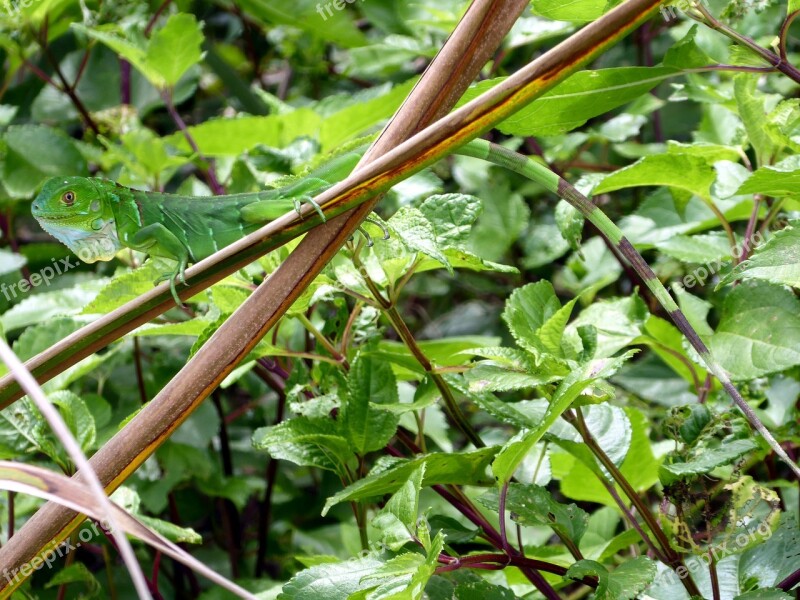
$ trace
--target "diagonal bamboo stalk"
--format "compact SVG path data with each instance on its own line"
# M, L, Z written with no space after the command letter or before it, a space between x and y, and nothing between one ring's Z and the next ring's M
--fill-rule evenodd
M92 464L109 489L115 488L152 453L240 361L300 294L349 236L370 209L366 207L318 228L292 255L299 258L288 262L253 294L152 402L92 458ZM659 0L629 0L541 57L491 91L425 129L317 198L320 203L331 201L339 208L345 208L394 182L403 164L407 174L419 169L496 124L562 80L646 19L660 4ZM37 554L48 541L66 536L81 520L81 516L47 504L0 551L0 565L9 568L23 564ZM489 40L501 40L503 31L478 29L481 37L467 37L472 46L459 53L491 51ZM225 254L227 248L218 254L228 257L263 242L266 227ZM509 6L508 0L489 0L475 5L494 7L502 15L500 8ZM460 92L455 88L445 94L448 99ZM487 9L479 17L496 14ZM0 597L11 591L0 587ZM279 219L275 227L283 227L287 224ZM472 61L479 67L480 59Z

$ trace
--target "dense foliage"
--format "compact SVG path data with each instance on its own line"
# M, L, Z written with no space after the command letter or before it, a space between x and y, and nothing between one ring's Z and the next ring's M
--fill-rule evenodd
M404 180L380 201L374 223L352 238L241 363L116 491L113 499L218 572L266 598L310 600L581 598L792 598L800 579L797 480L756 433L616 248L567 203L518 175L476 159L455 155ZM86 265L42 231L30 215L31 200L49 176L91 174L137 188L204 196L280 186L381 130L468 7L463 0L238 1L0 0L0 326L19 358L29 359L150 290L169 264L125 249L113 261ZM759 417L795 460L800 448L800 228L800 105L792 22L800 7L796 0L711 0L665 6L629 37L486 134L489 139L540 159L592 198L642 254ZM180 371L203 344L228 344L213 334L297 246L293 240L76 363L60 363L43 386L88 455L101 448ZM23 578L0 548L0 587L30 598L129 598L135 594L110 538L84 523L78 548ZM464 98L473 99L620 2L533 0ZM76 469L28 397L2 404L0 454L69 475ZM139 543L136 553L156 595L165 598L230 597L173 560ZM3 538L20 535L42 501L11 492L1 501Z

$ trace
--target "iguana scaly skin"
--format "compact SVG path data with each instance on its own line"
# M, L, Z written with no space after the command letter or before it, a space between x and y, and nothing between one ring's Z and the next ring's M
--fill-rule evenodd
M173 295L180 305L175 288L176 279L183 279L187 263L201 260L291 210L332 183L346 176L359 160L358 151L342 155L288 187L256 193L199 198L133 190L107 180L78 177L53 178L47 182L33 204L33 214L44 228L87 262L112 259L119 249L125 247L177 260L176 271L169 275ZM516 172L540 184L575 207L619 250L704 361L709 371L717 377L730 397L774 451L800 479L800 469L789 457L743 398L642 256L608 217L575 188L544 165L503 147L478 139L456 149L454 153L478 158Z
M324 220L324 216L313 200L313 196L348 174L360 158L358 153L352 152L339 156L307 176L285 187L260 192L206 197L197 197L136 190L105 179L81 177L55 177L47 181L32 205L32 213L42 227L87 263L111 260L121 248L127 248L175 260L177 269L159 280L169 279L172 294L177 304L181 304L176 291L176 280L185 283L185 270L190 262L195 263L258 229L268 222L294 209L298 211L302 201L312 202Z

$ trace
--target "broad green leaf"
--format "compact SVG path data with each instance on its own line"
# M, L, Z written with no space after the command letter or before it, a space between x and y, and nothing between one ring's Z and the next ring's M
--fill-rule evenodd
M712 232L712 233L689 236L685 235L677 235L659 244L659 248L663 253L686 263L706 264L716 261L722 261L731 257L731 248L727 237L724 233Z
M680 73L676 69L661 67L621 67L608 69L579 71L499 124L497 128L506 135L535 136L557 135L581 126L592 118L606 113L643 95L664 81ZM460 102L462 104L497 84L499 80L488 80L471 87ZM557 3L572 14L573 10L572 4Z
M540 281L514 290L506 303L503 318L518 345L532 353L537 365L549 355L563 358L562 337L569 317L576 300L575 298L563 307L555 294L552 284L547 281Z
M796 570L800 556L800 532L796 520L791 516L784 514L780 522L768 540L745 551L739 563L739 575L743 580L748 579L753 580L761 587L773 587L788 577Z
M668 186L690 192L702 198L710 199L710 188L715 179L715 173L712 165L704 159L697 156L686 154L670 153L647 156L634 163L607 176L594 190L594 195L631 187L650 186Z
M284 148L301 135L311 135L316 132L321 122L321 117L310 108L300 108L284 114L265 116L244 116L237 118L224 118L212 119L188 128L201 153L206 156L237 156L260 145L278 148ZM182 133L178 132L163 139L183 152L191 153L191 149Z
M461 583L457 585L453 593L455 600L517 600L517 596L508 588L492 584L485 580L478 580Z
M638 597L653 580L657 572L655 563L650 559L643 557L637 557L627 561L609 573L602 564L588 560L581 560L572 565L567 572L565 577L576 579L594 575L600 580L595 593L596 600L631 600Z
M59 407L62 417L84 453L89 452L94 446L96 439L96 432L95 421L93 416L82 399L72 392L64 390L54 392L48 395L48 399L54 404Z
M734 78L734 90L740 116L747 132L749 141L755 152L759 165L768 164L775 154L777 149L766 128L766 115L764 94L757 90L758 75L749 73L739 73Z
M480 198L461 194L430 195L418 208L432 225L435 233L436 240L440 247L463 248L468 240L471 230L482 209Z
M576 505L557 502L547 490L541 486L513 483L509 485L506 500L506 508L510 513L513 520L521 525L528 526L534 526L545 525L551 527L561 537L569 539L577 545L585 532L588 524L588 514ZM477 499L481 504L491 511L495 512L499 511L499 493L498 489L493 489Z
M419 494L421 489L425 471L424 462L419 468L412 472L408 479L392 496L371 524L381 532L383 542L396 550L407 542L416 539L417 533L417 521L419 510Z
M252 441L254 448L267 451L273 458L286 460L301 466L313 466L333 471L343 476L346 471L345 467L356 458L347 440L339 434L335 423L328 419L308 419L304 417L298 417L281 423L275 426L260 428L253 433Z
M6 153L2 165L2 183L12 198L29 198L45 180L52 176L69 175L88 175L86 162L71 139L61 131L41 125L10 126L5 132L2 138L6 145Z
M698 475L705 474L718 467L733 463L748 453L758 448L757 443L751 439L729 440L714 448L703 448L702 452L698 452L689 462L683 462L663 463L660 469L660 480L666 485L682 479L693 478Z
M592 361L571 372L561 383L555 392L546 412L539 425L535 429L522 431L503 446L492 464L492 470L498 481L503 482L510 480L517 468L531 449L542 437L553 424L570 406L586 388L598 379L609 377L614 374L625 361L635 353L630 351L620 356L612 359L604 359Z
M467 485L486 481L485 471L497 451L497 447L489 447L478 450L458 453L430 453L413 459L403 460L381 460L366 477L352 484L328 499L323 510L323 516L333 506L341 502L375 497L394 492L399 489L414 471L425 463L425 475L423 485L427 487L437 484L446 484Z
M406 245L410 249L441 262L452 275L453 269L447 257L439 246L434 225L425 216L423 212L418 209L410 207L402 207L387 223L396 234Z
M242 0L241 5L247 14L266 24L291 26L299 29L317 38L332 42L345 48L351 48L364 45L366 41L354 22L351 12L344 8L353 3L344 0L338 3L332 1L320 2L316 0L299 0L291 4L276 3L269 0Z
M93 280L83 281L69 288L29 295L20 302L0 316L0 323L6 332L29 326L38 323L48 321L57 316L65 316L79 313L84 306L95 298L100 291L107 285L109 280L104 278L98 278ZM51 273L55 274L55 270L51 267L46 267L47 272L39 271L39 277L47 276ZM44 279L44 286L50 282ZM0 285L0 291L7 289Z
M589 22L594 20L603 15L609 5L608 0L577 0L568 3L560 2L557 0L534 0L532 3L532 11L538 15L556 21L568 21L578 23Z
M686 69L702 67L715 63L704 50L698 46L696 39L699 26L695 24L683 38L675 43L666 53L663 60L663 65L679 69Z
M110 312L153 288L155 281L166 272L171 272L164 261L151 259L139 268L116 276L107 284L93 300L84 307L82 313L87 315L96 314L104 314Z
M782 371L800 363L800 302L789 289L765 282L754 281L741 283L727 295L723 305L721 318L715 334L710 340L709 345L712 354L723 368L735 379L748 379Z
M399 419L398 415L380 409L381 404L398 404L397 384L390 363L362 354L354 360L348 375L347 400L343 405L341 417L342 426L353 451L360 455L383 448L395 433Z
M145 60L149 72L154 72L158 74L161 81L151 82L161 87L172 88L189 69L200 61L202 57L201 46L203 39L201 27L192 14L184 13L177 13L170 16L165 25L154 32L147 45Z
M725 277L720 281L719 286L726 284L739 279L757 279L790 286L800 289L800 229L793 227L787 227L775 233L766 243L757 247L749 258L738 265Z
M630 344L640 335L648 314L647 308L642 299L636 294L627 298L613 299L601 302L596 302L583 311L568 327L568 332L577 332L579 327L590 325L597 330L597 347L594 356L600 358L612 356Z
M84 563L79 562L75 562L66 566L51 577L44 587L49 589L58 586L66 586L69 584L81 583L85 585L84 593L77 596L82 599L89 600L102 597L103 593L103 588L95 576ZM73 594L76 593L75 586L63 588L71 590Z
M789 196L793 197L800 194L800 155L793 155L773 165L763 166L755 171L737 190L736 194L760 194L778 197Z
M351 594L363 589L368 589L372 585L362 579L378 570L384 563L370 556L343 562L317 565L299 572L288 582L283 586L282 591L278 596L278 600L319 600L323 598L327 600L348 600Z

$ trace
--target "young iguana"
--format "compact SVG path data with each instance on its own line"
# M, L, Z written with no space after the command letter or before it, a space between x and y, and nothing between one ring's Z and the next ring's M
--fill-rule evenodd
M188 262L202 259L299 205L300 200L308 200L317 191L347 174L358 161L358 153L350 153L338 157L307 177L288 187L259 193L197 198L133 190L103 179L75 177L49 179L33 204L33 213L42 226L87 262L110 260L122 246L177 260L176 272L169 275L173 295L178 303L174 280L181 278ZM454 153L475 157L512 170L539 183L577 208L624 256L707 365L709 371L718 378L729 395L780 458L789 465L800 480L800 469L788 456L740 394L644 259L612 221L573 186L540 163L504 148L479 139L458 148Z
M251 233L265 224L294 209L299 211L300 202L311 202L324 221L324 216L312 197L348 174L360 158L359 154L351 152L339 156L289 186L259 192L207 197L197 197L136 190L106 179L86 177L55 177L48 180L32 204L32 213L42 227L87 263L110 260L124 247L177 261L175 272L163 276L159 281L170 279L172 294L177 304L181 304L176 291L176 279L185 283L185 270L189 262L197 262Z

